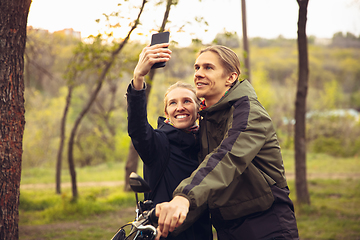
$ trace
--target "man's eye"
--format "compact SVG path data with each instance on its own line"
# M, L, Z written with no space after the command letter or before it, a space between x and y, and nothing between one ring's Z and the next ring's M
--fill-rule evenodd
M209 70L210 69L212 69L212 67L208 66L205 68Z

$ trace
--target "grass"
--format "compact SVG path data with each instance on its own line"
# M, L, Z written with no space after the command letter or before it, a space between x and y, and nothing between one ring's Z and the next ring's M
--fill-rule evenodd
M348 174L360 174L360 160L358 157L348 158L339 158L331 156L326 154L320 153L308 153L306 161L307 167L307 174L342 174L340 173ZM294 174L295 170L294 151L285 149L282 152L286 173Z
M102 186L98 185L88 186L78 186L80 196L77 202L71 201L71 191L70 187L64 188L61 195L55 194L55 188L54 179L55 173L54 169L35 168L31 169L23 169L22 176L20 202L20 240L45 239L60 239L64 240L81 239L110 239L119 226L133 219L134 215L135 198L133 193L124 193L122 185L112 186ZM296 201L296 195L293 178L288 180L291 191L290 198L295 202L295 211L301 240L316 240L327 239L360 240L360 177L353 177L360 172L360 161L356 158L336 158L323 154L307 154L307 171L314 176L307 181L312 205L299 206ZM77 169L77 182L84 182L117 181L122 181L124 177L124 163L113 163L92 167ZM293 151L283 150L284 163L287 174L294 174ZM316 177L316 174L329 174L329 176L340 173L345 175L350 173L349 177L339 179ZM27 184L43 184L45 183L52 184L54 188L26 188ZM68 171L62 170L62 182L70 182Z
M309 180L308 185L310 195L311 203L310 205L301 205L296 204L296 198L294 190L291 197L295 204L296 216L301 239L306 239L310 240L314 239L335 240L342 239L355 240L360 239L360 179L352 179L321 179ZM293 190L294 181L290 181L290 186Z
M70 189L66 189L61 195L56 195L53 191L48 189L42 190L21 190L20 205L20 224L27 224L38 225L71 220L77 220L95 215L117 210L123 207L127 207L134 206L135 200L134 194L129 192L124 192L117 187L85 187L79 194L80 196L77 201L72 201Z

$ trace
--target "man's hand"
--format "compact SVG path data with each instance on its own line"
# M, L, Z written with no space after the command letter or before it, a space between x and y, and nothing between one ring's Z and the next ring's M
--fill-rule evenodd
M148 74L154 64L160 62L166 62L170 60L171 50L168 49L169 43L164 43L160 44L157 44L152 46L148 46L143 49L139 57L139 60L136 67L135 67L133 80L134 88L140 91L143 87L143 83L145 75Z
M186 218L189 208L190 203L185 197L179 196L175 196L170 202L166 202L156 205L156 216L159 217L158 222L158 229L157 227L158 232L157 236L155 240L159 240L160 236L167 237L168 233L174 231L174 229L182 224Z

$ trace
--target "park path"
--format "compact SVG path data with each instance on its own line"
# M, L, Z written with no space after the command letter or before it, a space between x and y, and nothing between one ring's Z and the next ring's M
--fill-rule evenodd
M103 181L99 182L79 182L78 181L77 186L82 187L104 186L110 186L108 187L117 186L122 186L124 185L124 181ZM40 189L49 188L54 188L54 190L56 186L55 183L48 183L44 184L43 183L39 184L20 184L20 188L23 189L29 189L42 188ZM63 188L71 187L71 183L69 182L67 183L62 183L61 186Z

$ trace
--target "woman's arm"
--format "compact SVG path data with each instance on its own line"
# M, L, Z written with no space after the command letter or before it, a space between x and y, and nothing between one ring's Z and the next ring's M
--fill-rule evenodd
M133 80L134 80L133 84L135 89L139 90L143 89L144 78L146 74L150 72L151 68L155 63L162 62L166 62L170 60L170 58L171 50L168 49L169 43L164 43L162 44L157 44L152 46L148 46L143 49L139 57L139 60L137 66L135 67Z
M162 150L166 146L161 139L165 139L161 136L161 133L155 131L148 122L147 118L146 101L144 78L151 68L154 63L168 61L170 58L171 51L165 47L170 44L166 43L164 44L160 44L144 48L140 55L138 63L134 71L134 78L129 86L127 90L128 131L130 137L131 137L133 144L138 153L145 164L151 165L153 159L156 155L157 151ZM161 56L158 59L157 55Z

